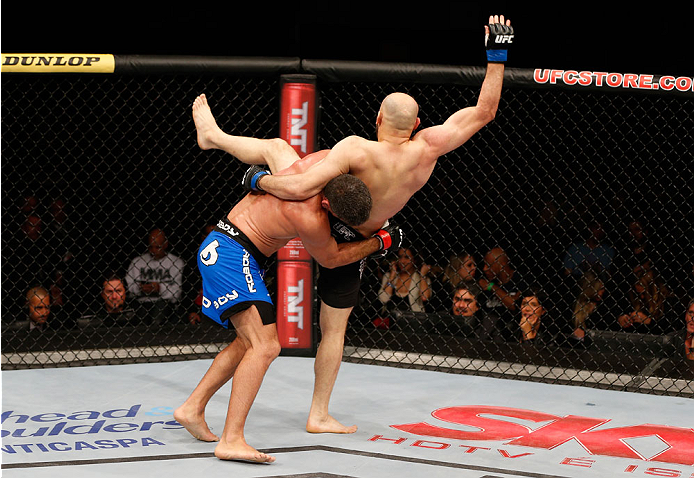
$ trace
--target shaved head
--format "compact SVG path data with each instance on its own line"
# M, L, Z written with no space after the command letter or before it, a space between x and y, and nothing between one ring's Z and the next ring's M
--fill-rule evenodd
M50 296L47 290L42 287L34 287L29 290L26 295L29 317L30 320L36 324L40 324L41 325L46 323L50 314Z
M412 97L406 94L397 92L388 95L383 101L381 107L381 111L384 123L395 129L400 130L412 131L415 127L418 114L418 105Z
M490 250L485 256L485 260L490 264L497 264L505 266L505 265L509 264L509 260L508 256L503 249L499 247L495 247Z

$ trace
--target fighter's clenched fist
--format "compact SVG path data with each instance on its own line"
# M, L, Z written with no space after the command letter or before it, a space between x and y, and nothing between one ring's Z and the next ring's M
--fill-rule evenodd
M508 55L508 50L514 42L514 31L509 19L505 19L503 15L493 15L489 17L489 25L485 25L485 44L487 52L487 58L489 62L506 62Z

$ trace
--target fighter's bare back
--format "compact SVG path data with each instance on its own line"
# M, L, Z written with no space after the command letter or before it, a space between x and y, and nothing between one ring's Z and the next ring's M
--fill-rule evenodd
M291 239L297 237L296 219L297 215L310 214L326 214L321 205L321 197L317 195L302 201L284 201L269 194L261 194L249 193L234 206L227 216L228 220L237 227L257 246L260 251L268 257L285 245ZM314 153L297 160L291 166L272 174L294 174L302 171L321 159L329 152L327 150Z
M356 228L363 236L368 237L383 226L383 224L401 210L414 193L424 186L433 172L437 156L427 152L427 144L423 141L409 140L400 144L371 141L355 136L344 139L333 148L332 153L339 152L343 149L351 151L348 172L356 176L364 182L372 195L373 206L370 218L367 222Z

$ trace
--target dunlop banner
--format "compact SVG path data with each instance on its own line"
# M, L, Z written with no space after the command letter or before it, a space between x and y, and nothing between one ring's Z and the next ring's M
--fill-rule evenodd
M37 54L23 53L19 54L1 53L1 73L113 73L115 68L114 56L110 54L79 54L45 53Z

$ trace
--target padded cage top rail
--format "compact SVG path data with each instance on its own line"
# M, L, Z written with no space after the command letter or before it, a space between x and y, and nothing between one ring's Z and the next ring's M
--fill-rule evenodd
M2 73L107 73L127 75L154 75L177 74L259 76L265 77L296 73L309 73L324 81L334 82L357 81L383 82L398 81L418 83L473 85L481 84L487 68L481 66L460 66L414 63L300 59L296 57L230 57L208 56L76 54L60 54L2 53ZM682 95L694 98L694 78L690 77L612 72L582 71L544 68L526 69L506 67L505 87L554 88L611 93L623 92L668 95Z

